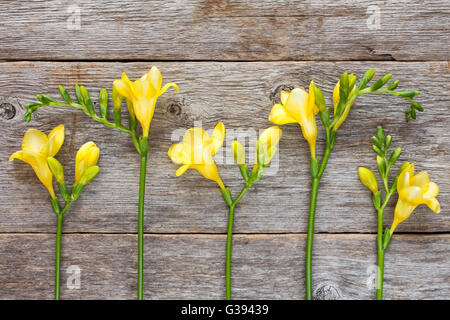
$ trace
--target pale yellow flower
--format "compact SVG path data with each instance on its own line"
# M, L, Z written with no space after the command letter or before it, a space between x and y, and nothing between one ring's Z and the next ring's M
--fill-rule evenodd
M15 159L19 159L31 165L39 179L48 190L52 198L55 198L55 195L52 183L52 174L47 163L47 158L56 156L64 141L64 125L59 125L51 131L48 136L36 129L30 129L25 133L22 144L22 150L16 152L10 157L9 161Z
M225 135L225 128L222 122L218 122L210 138L206 131L200 128L192 128L187 130L184 136L182 143L173 145L169 148L168 155L172 160L174 162L182 165L176 172L177 177L181 175L188 169L191 168L198 170L205 178L215 181L223 191L225 187L221 179L216 165L212 157L214 156L221 147L223 143Z
M258 139L259 145L264 150L260 150L260 152L264 158L264 165L269 165L269 164L276 152L276 147L278 144L282 134L282 130L277 126L273 126L264 130L260 135ZM257 153L255 156L255 161L253 171L257 171L258 167L257 158Z
M408 218L416 207L421 204L426 204L433 212L440 213L440 203L436 198L439 193L439 188L436 183L430 181L426 171L421 172L414 176L414 164L409 164L400 174L397 183L397 189L399 196L395 211L394 220L390 230L392 234L399 223L400 223Z
M302 89L298 88L293 89L291 92L281 91L281 104L275 104L272 108L271 112L269 116L269 121L279 125L290 123L298 123L301 127L303 135L310 145L311 155L315 159L316 149L317 128L315 116L319 111L319 110L315 103L315 98L314 89L315 85L312 80L309 87L309 93Z
M139 79L133 82L130 81L125 73L122 74L122 79L113 81L113 89L120 95L125 97L131 104L135 115L137 119L141 124L143 132L143 137L148 137L150 124L153 116L156 103L158 97L167 91L168 87L173 87L176 91L180 91L178 87L175 83L169 83L162 87L162 77L158 67L152 67L148 73L144 75ZM115 107L116 109L119 104L119 97L116 93L113 98Z

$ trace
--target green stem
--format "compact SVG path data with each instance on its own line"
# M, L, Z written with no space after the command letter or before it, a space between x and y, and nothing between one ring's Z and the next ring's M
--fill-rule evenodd
M60 276L61 254L61 244L62 232L63 218L63 214L61 213L62 214L57 214L57 223L56 244L56 254L55 275L55 300L59 300L60 298Z
M233 228L234 216L234 210L235 206L231 205L229 209L228 231L227 235L226 254L226 298L227 300L231 300L231 261L232 239Z
M383 290L384 263L384 259L383 236L383 211L381 208L378 212L378 219L377 242L377 262L378 266L377 271L377 281L376 300L382 300Z
M311 192L309 214L308 225L307 240L305 262L305 276L306 296L306 300L312 300L312 251L314 231L314 226L316 205L317 199L318 189L320 177L316 177L312 179L312 187Z
M231 300L231 265L232 243L232 239L234 219L234 210L236 205L242 198L247 191L251 186L253 184L246 184L243 188L240 193L236 199L229 207L229 212L228 229L227 233L226 256L226 300Z
M143 300L143 280L144 258L144 208L145 186L146 174L147 158L147 154L145 153L141 155L140 180L139 189L139 198L138 221L138 296L138 300Z

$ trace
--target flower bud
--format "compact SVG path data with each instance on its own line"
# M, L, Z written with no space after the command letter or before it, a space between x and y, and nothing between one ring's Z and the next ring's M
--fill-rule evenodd
M231 148L234 159L239 166L242 166L246 164L246 161L245 150L241 143L236 140L234 141L233 142Z
M372 191L373 194L376 194L378 190L378 186L375 175L372 171L368 169L363 167L359 167L358 172L361 182Z
M399 146L391 155L389 159L389 166L392 166L398 159L401 153L401 149Z
M107 118L108 116L109 111L108 108L108 101L109 99L108 94L105 88L102 88L99 94L99 98L100 112L102 118Z

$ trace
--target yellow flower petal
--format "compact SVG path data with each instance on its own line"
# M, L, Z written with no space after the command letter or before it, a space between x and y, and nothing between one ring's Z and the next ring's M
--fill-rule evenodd
M307 113L307 102L308 94L302 89L294 88L291 92L288 98L284 107L286 112L300 124L302 123L301 114Z
M418 205L422 203L423 202L422 193L420 187L414 186L408 186L399 191L399 198L410 203L411 204Z
M168 151L168 155L171 160L176 163L179 164L180 164L187 160L186 159L183 150L184 152L184 149L183 144L175 144L171 146Z
M378 190L378 186L377 181L375 175L372 171L368 169L363 167L359 167L358 172L361 181L365 186L371 190L371 192L375 194Z
M307 102L309 106L315 115L319 112L319 110L315 103L315 94L314 89L315 85L314 81L311 81L310 83L308 95L308 102Z
M185 173L187 169L189 169L191 165L186 165L188 164L181 166L178 170L177 168L176 175L176 176L180 176Z
M440 205L439 201L435 198L430 198L432 199L424 199L424 203L433 211L436 213L440 213Z
M433 182L430 182L428 186L428 188L424 194L424 197L429 198L434 198L438 196L439 192L439 188L437 184Z
M269 116L269 121L274 123L280 125L291 123L297 123L296 119L293 118L289 116L286 112L284 108L281 104L275 104L272 108L272 109Z
M154 89L159 92L161 88L162 84L162 77L159 69L155 66L153 66L150 70L148 74L148 78Z
M219 149L220 149L223 144L224 139L225 135L225 128L222 122L219 122L216 126L211 136L212 144L213 145L211 155L215 155Z
M411 205L407 202L400 199L399 199L396 206L394 216L394 223L397 225L405 220L410 216L413 211L417 206L415 205ZM392 228L391 231L393 232Z
M407 186L409 186L410 182L410 176L411 178L414 174L414 164L409 164L401 173L399 176L397 184L397 191L400 192L400 190Z
M158 96L162 95L164 93L171 87L172 87L178 92L180 91L178 86L174 83L167 83L163 88L159 90Z
M46 134L36 129L29 129L25 134L23 139L22 146L22 150L36 153L40 153L41 151L46 145L48 141L48 138Z
M282 131L278 126L273 126L264 130L260 135L258 140L265 146L266 150L267 150L274 146L278 145L279 141L281 137Z
M64 125L60 125L58 126L52 130L48 136L48 141L46 150L46 154L51 157L53 157L57 154L61 147L64 141L65 135L64 129Z
M280 94L280 99L282 104L285 105L289 96L290 93L286 91L281 91Z
M55 198L55 195L52 183L52 175L50 170L47 164L47 158L37 153L32 152L28 151L18 151L11 156L9 160L10 161L14 159L18 159L23 161L31 165L41 183L47 188L52 198Z
M213 162L212 164L206 165L192 165L191 167L195 169L201 173L205 178L215 181L223 191L225 187L220 177L215 163Z
M414 176L410 179L410 185L420 187L423 193L427 191L430 181L428 175L429 174L425 171L423 171Z

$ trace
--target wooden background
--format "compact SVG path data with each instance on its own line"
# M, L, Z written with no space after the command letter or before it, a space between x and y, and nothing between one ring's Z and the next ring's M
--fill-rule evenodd
M7 163L8 156L19 149L24 132L32 127L48 132L61 122L66 128L66 140L57 157L65 166L66 180L72 183L75 152L86 141L93 140L101 147L100 173L66 215L63 230L62 299L134 299L136 294L138 172L139 160L129 136L98 124L78 110L47 108L37 111L28 125L22 119L25 103L34 101L36 92L58 96L57 85L84 84L93 94L103 87L110 89L112 81L126 71L130 78L137 78L155 64L161 71L165 82L177 82L182 92L170 91L159 99L150 132L150 154L145 213L145 299L224 299L224 267L227 208L214 184L192 170L176 179L176 166L167 158L167 148L179 139L179 133L200 121L205 129L210 129L221 119L230 133L230 129L256 131L271 125L267 120L271 105L278 100L280 90L307 86L313 78L330 101L332 88L344 70L359 75L372 66L379 76L391 71L401 88L421 90L418 100L425 108L416 121L404 123L405 101L390 96L368 95L359 98L339 132L338 141L320 187L316 223L313 288L316 299L373 299L376 292L367 286L375 260L376 217L368 192L359 182L356 168L361 165L376 169L370 139L379 124L393 137L393 146L402 146L401 161L415 162L417 170L426 170L440 187L441 212L438 216L422 205L399 227L386 254L385 297L389 299L450 299L449 140L449 51L450 11L447 1L281 1L199 1L69 1L0 1L0 134L3 140L0 146L0 299L51 299L53 295L54 259L56 220L48 201L48 194L29 166L19 161ZM245 299L304 299L304 251L310 181L308 149L297 125L283 126L278 171L261 179L237 206L233 254L233 297ZM242 185L238 169L226 161L218 166L224 181L236 196ZM66 285L70 265L81 269L81 289L69 289ZM385 212L385 226L391 225L395 198ZM228 156L233 137L228 136L219 158ZM371 15L379 10L379 29L368 23ZM73 28L79 8L79 30Z

